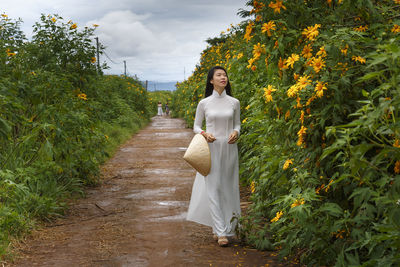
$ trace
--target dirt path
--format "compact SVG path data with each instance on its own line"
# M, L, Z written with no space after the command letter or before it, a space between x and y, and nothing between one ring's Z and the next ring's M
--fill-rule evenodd
M183 153L193 134L191 129L185 129L183 120L155 117L149 126L142 130L118 150L114 157L101 168L105 180L101 186L88 191L87 197L78 201L71 209L68 217L34 233L33 237L21 249L21 256L14 266L167 266L282 266L271 255L267 258L265 254L252 249L242 247L236 242L226 248L219 247L212 237L210 228L186 221L185 218L195 173L182 159Z

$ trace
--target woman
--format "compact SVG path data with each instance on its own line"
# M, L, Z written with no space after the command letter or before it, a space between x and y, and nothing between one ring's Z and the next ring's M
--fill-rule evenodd
M161 116L163 115L162 104L159 100L158 105L158 114L156 115Z
M238 152L236 141L239 137L240 129L240 105L239 101L231 96L231 89L227 74L224 68L216 66L209 70L207 80L205 94L205 98L200 101L197 107L194 125L194 132L202 134L209 144L211 155L211 169L209 174L205 177L197 173L194 183L187 218L189 220L212 227L214 238L220 246L228 246L228 237L234 236L234 232L237 220L232 220L232 217L240 217L240 211ZM206 121L206 130L201 129L204 118Z

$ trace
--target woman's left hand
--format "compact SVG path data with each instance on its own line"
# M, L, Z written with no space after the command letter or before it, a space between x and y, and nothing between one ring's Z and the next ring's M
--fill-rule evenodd
M233 131L230 135L228 140L228 144L233 144L237 141L238 137L238 133L237 131Z

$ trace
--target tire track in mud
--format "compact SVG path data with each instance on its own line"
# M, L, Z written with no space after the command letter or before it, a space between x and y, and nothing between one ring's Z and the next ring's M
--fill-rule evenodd
M191 167L182 160L182 156L193 135L192 129L186 129L183 120L166 117L154 117L149 125L131 138L128 142L121 146L114 156L102 167L103 182L100 186L88 190L85 198L77 200L70 208L68 216L53 223L35 232L19 249L20 256L12 266L158 266L288 266L288 264L279 264L273 253L266 253L243 247L236 240L230 247L220 248L212 238L211 230L207 227L186 221L185 218L195 174Z

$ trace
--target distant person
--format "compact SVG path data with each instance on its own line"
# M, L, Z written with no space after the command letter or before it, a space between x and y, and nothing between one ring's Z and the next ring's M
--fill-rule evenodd
M163 115L162 104L159 100L158 105L158 111L157 115L160 116L162 116Z
M205 177L197 172L193 186L192 193L187 216L188 220L212 227L214 238L220 246L227 246L229 242L228 237L234 237L237 223L237 219L240 215L239 172L237 141L240 133L240 105L239 100L231 96L231 89L227 74L224 68L215 65L208 73L204 99L199 102L197 107L194 124L194 132L202 135L208 143L211 154L211 169L209 174ZM206 129L202 129L204 119L206 122Z
M165 112L168 117L169 114L169 109L168 102L166 102L165 107Z

